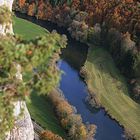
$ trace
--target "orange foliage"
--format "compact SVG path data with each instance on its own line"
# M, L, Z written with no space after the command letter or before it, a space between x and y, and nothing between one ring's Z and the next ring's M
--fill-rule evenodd
M62 127L66 129L68 124L68 119L64 118L66 119L63 118L61 121L61 123Z
M72 7L74 7L74 9L78 9L80 5L80 0L73 0L72 3Z
M71 114L73 113L73 109L69 103L66 101L64 100L60 102L59 103L56 108L56 110L59 117L60 115L60 118L66 117Z
M63 140L61 137L55 134L48 130L44 131L41 133L41 139L44 140Z
M29 5L28 10L28 15L33 16L34 16L35 12L35 7L36 7L35 3L33 3Z
M26 0L19 0L19 5L21 9L24 5Z
M70 7L67 3L65 3L63 5L59 5L55 7L51 7L53 6L47 1L42 0L38 0L38 4L36 4L37 9L37 13L34 14L40 19L46 20L50 20L60 25L61 26L70 24L71 13L74 13L74 9L78 11L83 11L87 13L87 17L85 21L86 24L90 27L90 26L94 27L94 24L98 23L102 24L104 22L110 28L115 28L122 32L126 32L129 31L132 33L136 32L134 31L135 25L136 25L140 18L140 9L138 5L138 0L123 0L119 1L115 0L82 0L82 4L80 0L73 0ZM29 15L33 15L33 13L34 5L28 3L26 0L20 0L16 0L19 2L19 6L21 7L25 6L25 10L27 5L29 5L28 9L28 13ZM26 5L25 2L25 1L26 1Z
M131 0L125 0L127 4L128 3L133 3L135 1Z
M42 1L39 1L38 8L37 18L39 19L43 19L44 11L43 13L45 5L43 1L44 0L40 0Z

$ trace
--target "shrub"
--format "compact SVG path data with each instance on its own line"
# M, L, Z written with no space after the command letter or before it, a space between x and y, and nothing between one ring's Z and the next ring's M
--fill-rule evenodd
M133 92L136 99L139 99L140 97L140 85L136 84L134 88L133 87Z
M69 135L72 140L87 140L87 132L86 127L82 124L79 126L74 125L70 128L69 133Z
M87 139L89 139L95 135L96 131L96 126L92 124L88 124L87 127L88 132L87 137Z
M88 34L87 39L88 43L95 44L95 45L99 45L100 43L100 37L101 29L100 24L96 24L92 29L92 27L88 29Z
M23 40L15 36L10 35L4 36L0 36L1 41L0 42L0 55L0 83L1 87L0 96L0 115L1 113L0 120L0 139L2 139L3 140L5 136L5 132L9 132L14 126L15 122L15 117L13 113L14 109L14 105L13 103L20 100L20 101L24 101L28 93L35 89L37 90L39 94L47 94L55 87L56 87L59 82L60 77L60 71L56 68L56 64L53 60L55 55L60 52L60 49L65 47L64 37L62 40L61 36L56 33L49 33L45 36L37 37L29 42L25 40Z
M136 76L139 77L140 77L140 53L139 53L135 56L135 60L133 68Z
M75 110L74 109L65 99L62 95L62 94L55 90L54 90L48 95L54 106L56 113L60 120L62 127L66 130L67 130L70 140L87 140L87 138L92 138L95 131L95 129L91 129L89 129L89 125L87 130L87 126L86 126L83 124L81 116L79 114L75 114ZM94 130L94 131L93 133L93 131Z
M123 35L121 40L121 44L122 54L124 52L125 53L130 50L133 50L135 47L135 42L131 40L131 36L128 32L124 34Z
M74 125L78 127L79 126L82 124L82 119L80 115L76 114L72 114L62 119L61 122L62 126L67 130L70 130L73 125L74 127Z
M27 0L19 0L19 6L21 9L24 5L26 1Z
M69 29L68 29L71 34L72 37L79 41L83 42L87 41L88 29L88 25L84 22L86 21L81 21L73 20L73 21L70 26Z
M36 11L36 7L35 3L33 3L29 5L28 10L28 15L33 16L35 15Z
M73 114L73 109L69 103L67 101L63 100L57 105L56 110L57 114L60 118L64 118L71 114L72 112Z
M48 130L44 131L41 133L41 140L63 140L60 136L55 134L52 132Z
M5 6L0 6L0 24L4 25L3 24L11 23L12 21L11 17L12 19L12 14L10 10Z

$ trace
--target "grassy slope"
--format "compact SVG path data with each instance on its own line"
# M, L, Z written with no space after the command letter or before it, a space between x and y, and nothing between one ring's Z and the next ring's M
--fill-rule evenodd
M106 109L112 117L119 121L120 125L121 124L130 131L135 134L138 140L140 140L140 105L135 102L129 97L127 85L124 78L123 77L116 68L112 59L110 55L104 50L99 48L97 49L90 48L89 51L87 60L85 64L85 66L89 74L89 78L87 80L88 87L94 92L97 93L97 94L100 99L101 103Z
M32 102L27 102L27 105L30 113L33 119L34 119L44 127L48 129L53 131L53 132L58 134L62 136L63 137L65 137L65 135L64 131L60 126L57 119L54 114L53 109L49 102L42 96L37 96L37 94L36 93L32 93L30 97L31 101ZM22 36L23 36L24 39L31 39L39 35L45 35L48 31L41 27L37 25L22 19L15 17L14 18L14 32Z
M32 117L33 118L38 122L44 127L63 137L67 137L66 136L63 129L61 128L58 120L55 116L52 105L50 103L46 97L42 96L37 96L37 93L32 93L30 97L31 101L32 102L27 102L27 105L29 110Z
M44 35L49 32L44 28L41 27L26 20L16 17L14 17L14 32L22 36L23 38L28 40L31 39L35 38L35 37L40 35Z

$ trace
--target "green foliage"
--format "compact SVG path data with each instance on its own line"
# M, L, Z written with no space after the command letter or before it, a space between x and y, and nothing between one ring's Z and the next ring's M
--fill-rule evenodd
M98 45L100 44L100 32L96 32L94 28L92 27L88 29L88 31L87 42L91 44Z
M9 9L5 6L0 6L0 24L9 23L13 21L11 20L12 14Z
M66 1L68 5L69 3L69 6L72 2L72 0L65 0L67 1L63 0L49 0L50 4L54 6L65 3Z
M140 53L138 53L135 57L135 62L134 67L135 75L138 77L140 77Z
M58 58L60 51L60 49L65 47L66 45L66 38L65 36L61 36L54 32L53 33L49 33L45 36L39 37L35 39L28 42L20 39L20 38L11 36L3 37L1 35L0 50L0 83L1 87L0 96L0 115L1 113L0 120L0 129L1 133L0 134L0 138L3 139L4 137L5 132L10 131L13 126L14 120L15 122L15 118L13 115L13 102L17 101L18 100L24 100L30 90L35 89L41 94L46 94L50 92L59 82L60 78L60 72L57 68L56 65L56 61ZM17 71L17 67L18 63L22 67L21 72L23 76L23 81L18 80L15 75L16 75Z
M59 122L54 113L53 108L51 104L48 99L44 98L46 96L38 96L38 91L34 90L30 95L27 99L26 97L26 103L29 111L32 118L38 122L42 126L48 130L50 130L54 133L59 134L61 137L66 138L66 135L64 129L61 127ZM14 32L22 36L24 39L29 40L30 40L36 37L36 36L45 35L49 33L49 32L40 26L37 25L33 23L26 20L20 18L14 17L14 21L15 23L14 28Z

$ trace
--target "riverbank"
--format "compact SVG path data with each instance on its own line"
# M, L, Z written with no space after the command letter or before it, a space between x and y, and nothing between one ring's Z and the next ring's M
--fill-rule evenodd
M118 121L120 125L123 125L125 129L130 135L139 140L140 138L140 131L139 133L140 127L140 109L139 111L140 105L131 99L129 95L129 91L125 80L116 67L110 55L104 50L100 48L94 48L90 47L88 54L86 64L85 62L84 70L86 71L85 80L88 86L91 96L97 98L98 101L105 109L112 118ZM97 95L92 95L95 94Z

